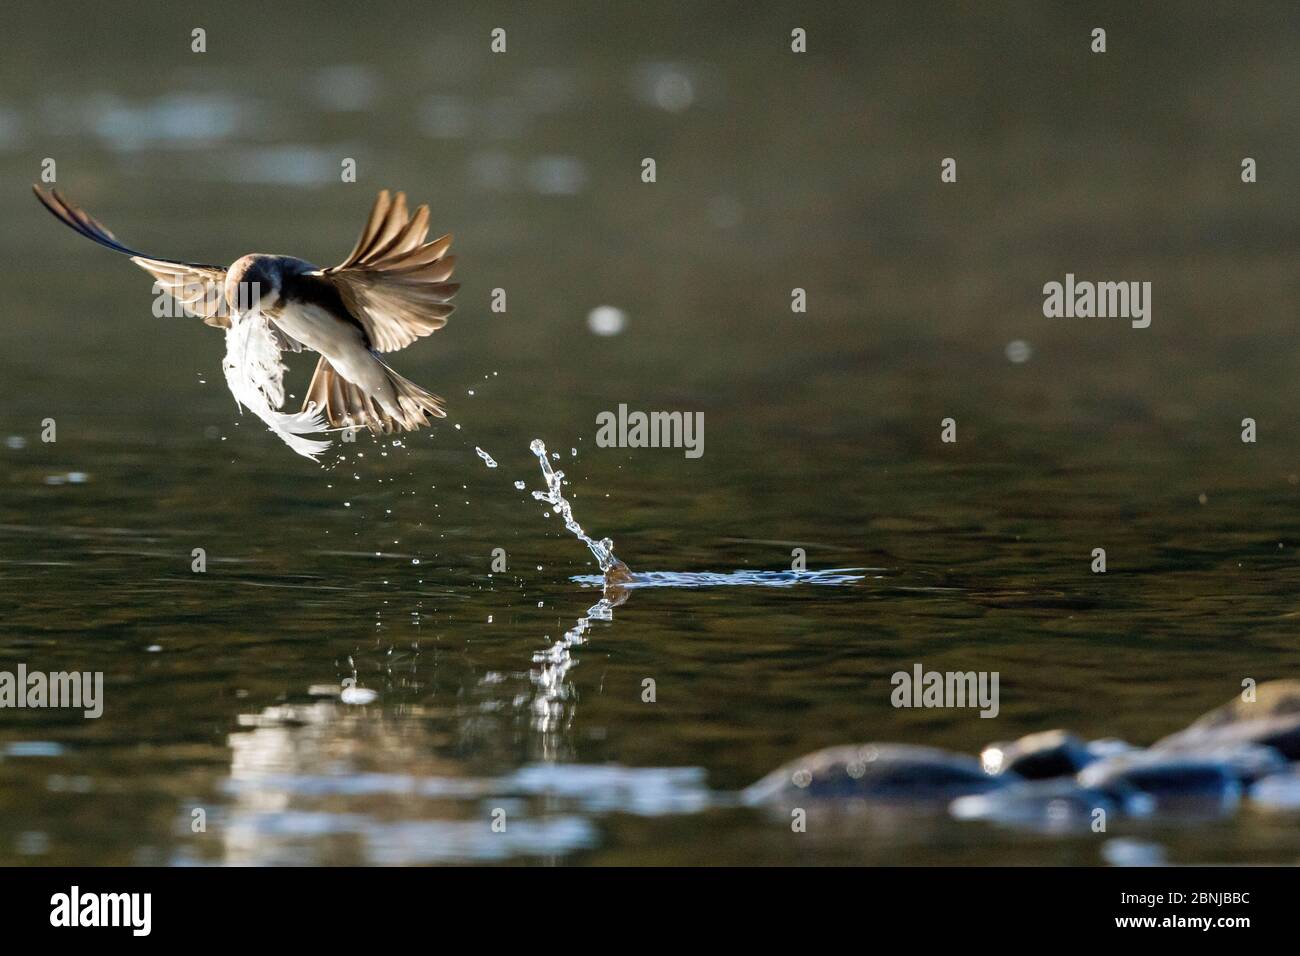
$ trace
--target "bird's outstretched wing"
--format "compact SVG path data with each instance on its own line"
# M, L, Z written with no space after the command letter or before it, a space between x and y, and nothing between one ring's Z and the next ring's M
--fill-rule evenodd
M421 204L412 215L408 213L405 194L399 191L394 197L386 189L380 192L356 246L345 261L320 273L334 284L347 308L366 330L372 347L379 352L394 352L444 326L455 306L448 304L460 285L447 282L454 268L455 257L446 255L453 239L449 234L430 242L425 242L429 229L429 206Z
M33 184L35 195L54 216L83 236L115 251L129 256L133 262L152 275L160 288L179 302L189 314L202 318L207 325L229 328L229 318L222 308L226 268L218 266L183 262L146 256L120 243L111 231L85 212L64 199L57 190L46 191Z

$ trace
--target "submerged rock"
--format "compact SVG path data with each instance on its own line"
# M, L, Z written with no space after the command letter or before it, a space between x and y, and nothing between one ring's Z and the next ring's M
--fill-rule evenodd
M1119 738L1101 738L1087 743L1086 748L1091 758L1095 760L1127 753L1131 753L1142 749Z
M1222 762L1242 784L1249 785L1265 777L1285 771L1289 765L1285 757L1273 747L1250 743L1216 745L1206 748L1195 748L1189 745L1163 748L1152 752L1165 755Z
M1025 735L1014 741L989 744L981 753L981 760L984 770L992 775L1011 771L1026 779L1042 779L1072 776L1088 764L1098 759L1082 739L1063 730L1053 730Z
M1196 812L1217 812L1236 804L1243 790L1239 775L1226 760L1203 756L1140 751L1103 759L1084 768L1075 778L1081 786L1111 793L1121 800L1134 789L1152 796L1157 810L1184 810Z
M1258 781L1248 792L1252 802L1270 810L1300 811L1300 769L1293 769L1289 772L1266 777Z
M979 762L968 756L928 747L882 743L832 747L803 756L777 769L743 791L743 801L753 804L807 800L856 799L946 803L956 797L995 789L1020 778L1013 773L994 777L984 772Z
M1018 783L984 794L964 796L952 801L950 813L959 820L980 820L1040 831L1055 832L1070 832L1090 829L1100 809L1108 817L1127 813L1133 815L1150 811L1151 797L1138 793L1122 794L1105 790L1085 788L1069 777Z
M1290 760L1300 760L1300 680L1278 680L1259 684L1255 689L1255 702L1246 702L1239 697L1204 715L1186 728L1157 742L1151 749L1185 752L1241 743L1258 744L1275 748Z

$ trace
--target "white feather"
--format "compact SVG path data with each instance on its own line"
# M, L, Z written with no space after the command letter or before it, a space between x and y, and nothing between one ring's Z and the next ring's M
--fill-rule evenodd
M226 333L226 355L223 361L223 368L228 386L237 403L255 414L295 452L313 460L332 445L332 441L309 439L300 436L328 430L324 418L311 407L294 415L274 411L284 404L283 375L287 368L280 360L280 350L266 318L262 314L255 312L231 316L231 323Z

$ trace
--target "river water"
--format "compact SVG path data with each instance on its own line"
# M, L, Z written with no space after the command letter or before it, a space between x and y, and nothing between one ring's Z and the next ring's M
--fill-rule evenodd
M1243 680L1295 676L1300 616L1296 188L1296 21L1283 5L1237 11L1206 4L1106 13L1110 52L1087 52L1093 11L1025 6L835 7L799 14L672 2L634 13L583 7L397 5L383 18L344 5L303 31L298 13L261 4L168 17L79 3L17 16L0 42L0 244L5 312L0 341L0 669L103 672L104 716L49 709L0 710L0 863L1106 863L1133 856L1177 862L1294 862L1300 854L1295 818L1251 808L1223 820L1052 838L945 819L844 814L797 835L786 818L736 804L731 794L796 756L832 744L883 740L963 750L1053 726L1145 745L1235 695ZM448 399L447 421L399 440L341 442L317 465L295 455L234 403L221 377L222 336L196 320L154 318L148 276L55 223L29 196L45 157L56 160L58 187L145 253L224 263L250 251L284 252L326 265L345 257L379 188L403 188L455 237L461 295L447 328L389 358L402 374ZM1043 318L1041 288L1066 277L1152 282L1152 321ZM891 674L923 668L1000 673L1000 713L892 708ZM597 447L597 416L619 407L704 414L705 451ZM604 598L593 557L531 491L543 487L529 441L544 438L581 526L654 584ZM301 397L313 360L290 355L289 390ZM809 53L789 53L791 26L808 29ZM1240 182L1241 157L1258 159L1259 182ZM207 28L207 53L190 52L191 28ZM508 53L488 49L495 26L508 29ZM959 180L941 185L938 164L951 155ZM343 159L356 160L357 183L339 182Z

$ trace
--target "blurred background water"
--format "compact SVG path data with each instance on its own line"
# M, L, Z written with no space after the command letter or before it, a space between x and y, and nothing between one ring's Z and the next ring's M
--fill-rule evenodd
M965 750L1050 726L1147 744L1256 681L1296 674L1300 477L1297 436L1297 17L1291 4L821 4L811 8L674 2L653 5L430 4L14 5L0 43L0 278L6 307L0 333L0 669L104 671L104 717L54 710L0 711L0 863L1100 863L1122 859L1100 837L1048 838L950 821L851 816L793 835L788 820L717 800L799 754L831 744L884 739ZM447 422L402 440L342 446L324 470L294 455L234 404L220 376L221 335L192 319L154 319L149 277L53 222L28 191L48 156L60 189L145 253L224 263L252 250L297 255L326 266L347 255L377 189L402 188L456 239L462 293L448 327L392 358L400 372L450 400ZM527 444L538 436L559 452L578 519L638 571L783 571L802 547L810 569L865 568L864 579L835 586L647 588L596 620L591 556L515 482L542 487ZM1119 832L1173 862L1294 862L1300 855L1295 818L1250 810L1223 822ZM1041 288L1065 276L1153 283L1153 324L1043 318ZM889 675L919 662L934 670L999 670L1001 712L892 709ZM705 413L705 453L597 448L595 417L619 405ZM1092 27L1108 29L1108 53L1088 52ZM958 183L939 183L940 159L958 159ZM299 397L313 362L290 358ZM793 27L808 30L808 54L789 52ZM1258 160L1259 182L1241 183L1242 157ZM957 419L958 442L939 442L943 418ZM794 287L807 289L808 313L791 314ZM1258 421L1258 443L1240 441L1244 416ZM657 160L657 183L640 182L642 158ZM489 51L494 27L507 29L507 53ZM357 183L339 182L342 159L356 159ZM1107 574L1089 571L1095 547L1107 549ZM193 28L206 29L207 53L190 52ZM191 573L192 549L206 549L207 573ZM505 548L509 570L491 573L492 549ZM494 288L507 290L507 312L489 310Z

